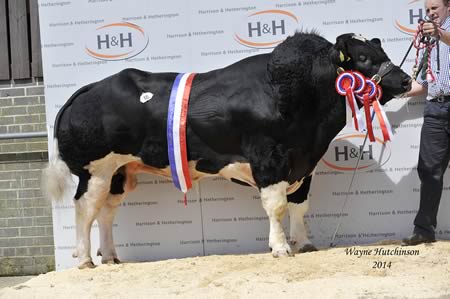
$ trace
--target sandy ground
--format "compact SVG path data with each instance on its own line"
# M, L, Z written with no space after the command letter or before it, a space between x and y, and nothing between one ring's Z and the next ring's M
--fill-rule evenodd
M3 288L14 286L25 282L35 277L36 276L9 276L5 277L4 276L0 277L0 290Z
M119 265L103 265L93 269L79 270L75 268L59 272L52 272L38 276L22 284L0 290L0 298L178 298L275 298L280 295L287 298L450 298L450 241L440 241L436 243L411 247L402 247L392 242L382 242L369 246L363 246L329 249L311 253L298 254L294 257L274 258L269 254L232 255L199 257L143 263L126 263ZM366 250L366 254L360 257L347 253L346 249ZM417 250L417 255L402 255L396 250ZM380 255L381 251L388 254L385 250L389 250L390 255Z

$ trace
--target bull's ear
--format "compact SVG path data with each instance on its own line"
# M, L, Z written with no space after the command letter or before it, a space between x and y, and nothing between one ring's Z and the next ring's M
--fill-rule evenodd
M347 47L347 42L351 36L350 34L343 34L345 35L341 35L336 38L336 42L329 51L329 56L332 62L337 65L340 65L349 60L350 58L348 54Z
M380 47L381 47L381 40L378 38L374 38L370 40L372 41L371 42Z

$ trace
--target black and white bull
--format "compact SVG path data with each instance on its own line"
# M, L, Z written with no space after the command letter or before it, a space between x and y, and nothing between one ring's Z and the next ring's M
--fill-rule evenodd
M410 89L411 78L398 67L391 64L378 39L366 40L353 34L345 34L338 37L334 45L315 33L296 33L277 46L272 53L249 57L224 68L197 74L193 82L188 110L186 135L190 175L194 181L210 176L219 176L257 188L260 192L262 204L269 218L270 226L269 245L274 256L291 255L295 252L314 249L306 234L303 217L308 205L307 199L314 169L333 139L346 124L345 98L335 92L336 69L357 70L369 78L382 71L381 85L383 90L382 104ZM126 69L116 74L81 88L70 98L57 115L54 129L55 149L46 172L49 192L53 198L62 197L67 176L71 173L79 177L75 198L76 221L76 249L74 254L79 260L79 268L92 267L90 235L92 222L97 219L100 232L100 249L103 263L118 263L112 233L112 226L117 207L128 192L136 188L136 173L144 172L171 178L166 132L169 95L177 73L152 73L134 69ZM287 240L281 224L287 208L290 214L290 245ZM149 101L141 101L141 95L150 93L154 96Z

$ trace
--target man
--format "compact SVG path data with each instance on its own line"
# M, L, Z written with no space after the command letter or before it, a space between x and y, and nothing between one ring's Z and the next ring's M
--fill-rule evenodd
M420 72L413 83L411 91L405 95L410 96L427 95L427 100L424 112L424 119L421 134L418 168L418 172L421 183L420 200L419 210L415 218L413 234L403 240L402 245L415 245L435 241L435 230L437 223L437 215L443 187L443 177L450 158L450 40L450 0L425 0L426 15L433 21L423 24L423 34L430 35L439 40L439 51L434 47L431 52L431 68L435 81L426 81ZM440 57L440 70L438 73L437 52ZM424 68L428 65L425 61Z

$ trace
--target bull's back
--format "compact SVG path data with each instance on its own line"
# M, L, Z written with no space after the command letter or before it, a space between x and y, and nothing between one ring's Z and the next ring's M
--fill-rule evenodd
M91 84L90 88L78 94L69 105L63 107L55 135L58 139L61 156L66 162L74 173L80 172L89 162L99 159L112 152L139 156L148 140L165 140L165 124L169 96L171 87L176 74L170 73L153 74L133 69L127 69L96 83ZM147 95L146 99L140 99L143 94Z
M244 134L259 134L263 129L271 127L278 118L276 103L271 94L272 92L267 74L267 63L270 57L269 53L246 58L225 68L197 75L194 80L188 114L188 124L191 130L203 141L215 151L221 154L240 154L241 141Z

